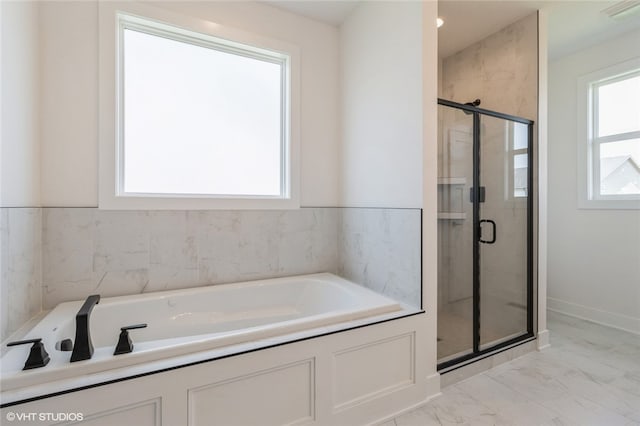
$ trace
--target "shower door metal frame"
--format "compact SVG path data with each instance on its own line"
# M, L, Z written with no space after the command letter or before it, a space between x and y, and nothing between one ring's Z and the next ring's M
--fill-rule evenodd
M438 98L438 105L454 108L473 114L473 182L472 186L473 220L473 324L473 348L472 352L453 359L437 364L438 371L445 370L449 371L467 364L466 361L479 360L492 353L516 344L531 340L535 337L534 328L534 305L533 260L533 220L534 172L533 129L534 121L520 117L481 108L467 104L462 104L444 99ZM527 331L523 334L484 349L480 349L481 330L480 325L480 291L481 287L480 276L480 240L481 236L480 217L480 156L481 152L480 137L480 115L502 119L527 125L528 131L527 164L528 170L527 183L528 187L527 194L527 324Z

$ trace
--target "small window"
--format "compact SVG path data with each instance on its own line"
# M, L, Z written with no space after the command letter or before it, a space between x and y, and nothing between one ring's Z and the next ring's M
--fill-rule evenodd
M529 165L528 159L529 147L529 126L523 123L511 121L505 121L506 147L506 161L507 159L505 182L507 183L506 188L506 200L526 199L528 197Z
M528 126L522 123L515 122L511 123L513 136L513 145L511 153L513 157L513 198L526 198L528 195L528 158L529 136L529 130Z
M640 67L626 72L598 79L589 83L589 110L587 152L588 172L588 195L590 200L640 200Z
M121 36L121 52L120 85L121 101L119 163L121 181L117 195L158 196L269 197L286 198L288 194L286 111L286 77L287 57L281 54L228 43L205 36L147 22L134 22L124 17L120 20Z

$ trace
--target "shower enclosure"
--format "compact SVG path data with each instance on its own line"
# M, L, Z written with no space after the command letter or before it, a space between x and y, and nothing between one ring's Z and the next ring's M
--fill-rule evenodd
M479 108L479 101L467 105L439 99L438 262L438 364L440 370L449 369L463 362L533 337L533 202L532 154L533 121Z

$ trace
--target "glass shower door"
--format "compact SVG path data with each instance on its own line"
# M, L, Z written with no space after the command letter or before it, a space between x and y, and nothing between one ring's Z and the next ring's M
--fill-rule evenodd
M492 116L480 115L479 183L482 192L478 218L479 294L479 351L483 350L526 334L529 327L528 303L529 293L529 231L528 221L529 207L529 155L530 127L522 123Z
M439 99L438 215L438 369L446 369L499 348L520 342L533 336L533 263L532 259L533 223L531 186L533 121L479 108L474 103L462 104Z
M469 190L473 181L473 130L474 126L473 115L458 109L439 105L439 122L438 195L438 360L442 362L470 354L474 351L473 328L473 211L469 198Z

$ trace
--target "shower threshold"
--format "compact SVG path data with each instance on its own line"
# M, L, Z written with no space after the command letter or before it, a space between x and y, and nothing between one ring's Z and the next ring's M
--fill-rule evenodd
M512 348L529 342L536 339L535 335L528 333L515 336L508 340L504 340L498 343L491 343L491 346L486 349L482 349L478 352L470 352L454 358L455 355L450 356L440 360L437 367L440 374L443 374L457 369Z

